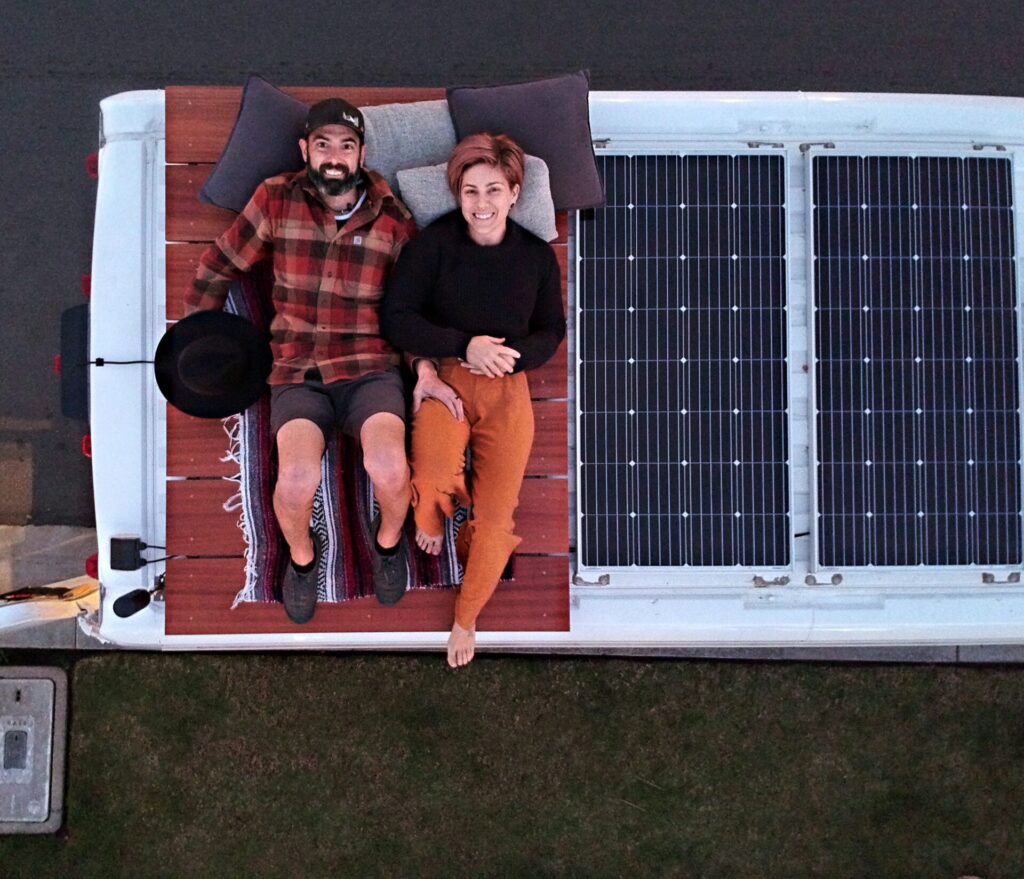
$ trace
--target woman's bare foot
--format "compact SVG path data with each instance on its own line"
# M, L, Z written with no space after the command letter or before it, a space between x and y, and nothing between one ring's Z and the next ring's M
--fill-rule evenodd
M417 528L415 538L417 546L424 552L431 555L438 555L441 551L443 540L443 535L436 536L432 536L428 534L421 529Z
M455 621L448 641L447 648L448 664L453 668L466 665L473 659L475 651L475 628L466 630Z

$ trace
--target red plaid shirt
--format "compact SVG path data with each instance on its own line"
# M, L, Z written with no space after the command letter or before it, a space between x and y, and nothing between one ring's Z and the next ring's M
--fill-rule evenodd
M379 307L387 277L401 250L416 230L410 214L378 174L366 170L369 183L363 204L338 230L334 212L326 207L304 170L265 180L232 225L202 255L194 282L185 297L186 314L201 309L222 309L232 282L263 259L273 258L274 285L272 296L276 313L271 326L274 366L268 381L273 385L300 383L309 368L318 367L325 383L382 371L399 363L398 353L380 337Z

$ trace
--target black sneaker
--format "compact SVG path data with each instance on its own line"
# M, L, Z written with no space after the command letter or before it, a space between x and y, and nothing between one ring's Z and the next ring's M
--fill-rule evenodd
M314 564L311 570L303 574L296 570L290 559L287 564L282 583L282 597L287 616L297 624L305 624L314 616L317 600L317 574L322 553L319 537L315 532L311 532L314 548Z
M379 513L371 524L371 532L373 543L372 561L373 565L373 582L376 596L379 603L386 606L394 605L402 598L407 589L409 575L406 543L404 531L401 535L395 553L388 555L382 555L376 550L380 521Z

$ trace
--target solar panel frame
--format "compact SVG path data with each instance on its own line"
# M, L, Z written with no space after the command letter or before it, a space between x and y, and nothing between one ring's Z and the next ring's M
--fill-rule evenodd
M984 154L979 147L929 145L900 148L888 143L878 144L864 143L840 148L813 145L804 150L804 199L807 217L806 264L807 292L807 334L809 366L809 389L808 398L810 485L810 554L808 565L810 572L841 573L871 572L875 576L894 575L901 579L894 581L906 584L915 581L902 578L925 573L929 583L960 576L969 571L994 572L998 575L1020 572L1024 559L999 565L990 563L882 565L878 564L827 564L822 561L819 526L821 507L820 503L818 405L818 374L816 359L818 347L816 311L818 288L815 266L816 252L814 210L815 206L814 162L818 158L905 158L964 159L997 158L1009 161L1010 221L1013 225L1013 267L1016 359L1017 405L1017 430L1018 452L1024 453L1024 404L1024 327L1021 320L1024 277L1020 257L1024 252L1024 225L1018 212L1024 203L1024 167L1016 159L1015 151L1000 147ZM1021 491L1018 512L1018 531L1024 530L1024 474L1020 458L1017 463L1018 487Z
M576 566L581 575L590 576L602 572L635 572L644 575L644 585L708 585L708 573L715 573L715 584L742 583L749 586L752 573L776 574L793 571L796 555L793 530L794 508L794 482L792 474L794 438L791 426L792 416L791 347L794 336L788 298L789 262L792 247L788 205L791 197L790 155L784 150L744 149L721 145L681 150L661 145L625 149L603 148L598 150L599 157L632 156L684 158L729 156L762 159L767 155L775 155L781 165L781 228L778 235L781 246L782 269L780 277L785 345L781 369L786 411L785 438L785 497L787 526L785 536L786 564L686 565L678 566L633 564L625 565L587 564L584 559L584 502L583 448L586 432L583 424L586 389L582 374L584 341L583 296L584 289L581 242L584 234L581 215L577 213L576 232L575 274L577 291L575 351L576 429L575 482L580 493L575 510L577 543Z

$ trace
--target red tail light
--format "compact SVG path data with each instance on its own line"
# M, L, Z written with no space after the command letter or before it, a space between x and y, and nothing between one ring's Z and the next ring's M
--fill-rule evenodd
M91 440L91 434L85 434L82 439L81 446L82 454L87 458L91 459L92 455Z
M58 355L54 355L53 364L53 370L55 376L60 377L62 373L62 358L60 354L56 354Z
M98 153L90 154L86 159L86 171L89 177L95 180L98 180Z
M81 291L88 300L91 296L91 274L86 273L82 276L80 284Z
M85 566L86 575L94 579L98 579L98 554L93 554L86 559Z

